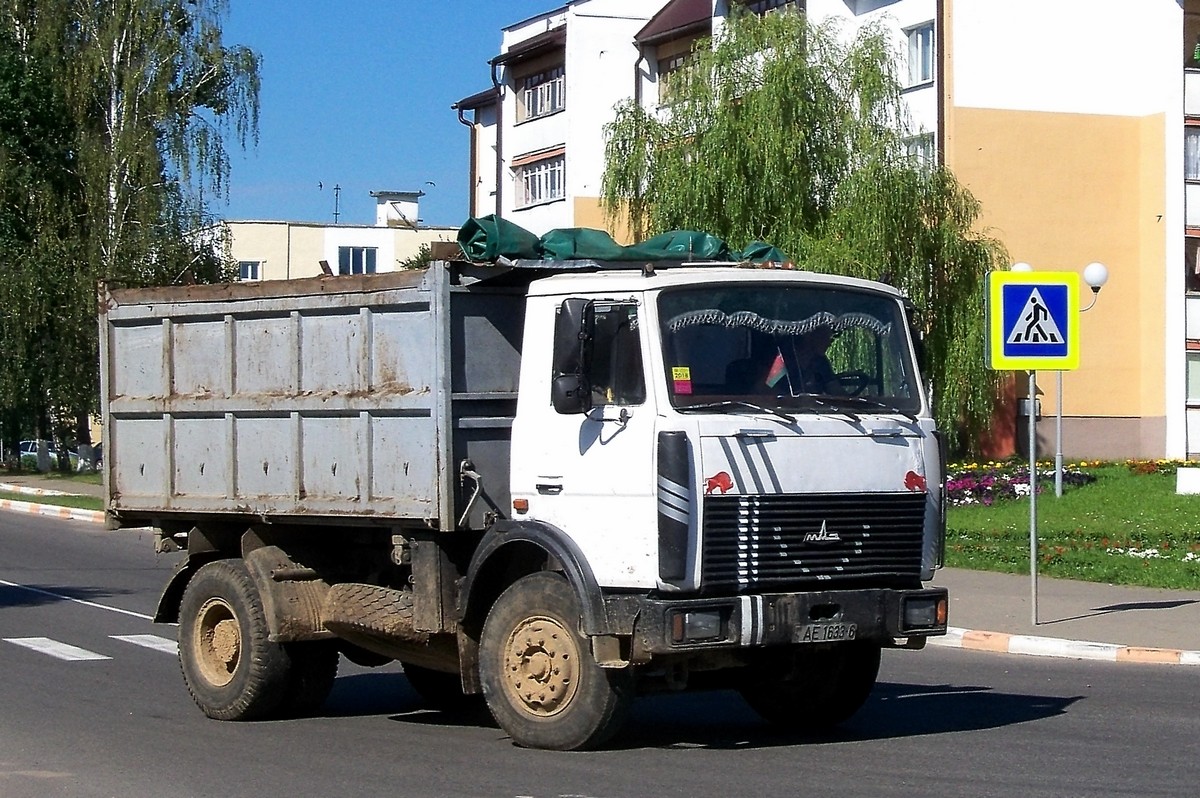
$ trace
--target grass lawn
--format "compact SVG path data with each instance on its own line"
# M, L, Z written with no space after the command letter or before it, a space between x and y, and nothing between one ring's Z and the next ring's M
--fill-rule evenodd
M1200 496L1175 494L1176 478L1173 467L1162 467L1145 474L1124 463L1105 464L1081 469L1096 478L1092 483L1068 488L1062 497L1055 497L1053 480L1039 476L1038 517L1038 570L1042 575L1082 580L1166 588L1200 590ZM1029 502L1025 495L948 509L946 564L953 567L1020 573L1029 571ZM1150 470L1154 466L1141 463L1140 470Z
M80 495L63 496L45 495L37 496L28 494L0 491L0 500L9 500L30 503L68 507L72 508L98 511L103 510L103 500L99 497Z

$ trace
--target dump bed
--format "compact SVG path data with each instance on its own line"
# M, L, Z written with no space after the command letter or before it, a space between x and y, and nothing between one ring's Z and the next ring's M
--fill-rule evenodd
M436 264L429 269L376 275L108 291L101 316L101 359L106 501L111 525L188 521L217 516L280 522L341 516L351 523L415 523L441 529L454 529L475 486L459 479L459 470L483 470L488 489L475 512L507 500L507 440L516 395L523 291L490 291L453 285L448 264Z

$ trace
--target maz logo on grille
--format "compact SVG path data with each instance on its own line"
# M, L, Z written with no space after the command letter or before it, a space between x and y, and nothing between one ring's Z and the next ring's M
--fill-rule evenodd
M823 520L819 531L804 533L803 542L820 544L840 542L842 537L836 532L830 532L827 528L827 522Z

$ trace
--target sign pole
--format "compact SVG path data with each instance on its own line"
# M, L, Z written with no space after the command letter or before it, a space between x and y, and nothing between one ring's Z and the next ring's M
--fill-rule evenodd
M1056 441L1055 464L1055 496L1060 498L1063 494L1063 458L1062 435L1062 407L1063 385L1063 371L1059 369L1056 373L1057 386L1056 409Z
M1031 369L1029 373L1028 390L1028 439L1030 463L1029 468L1030 512L1030 564L1031 586L1031 616L1033 625L1038 626L1037 546L1037 485L1036 450L1036 371Z

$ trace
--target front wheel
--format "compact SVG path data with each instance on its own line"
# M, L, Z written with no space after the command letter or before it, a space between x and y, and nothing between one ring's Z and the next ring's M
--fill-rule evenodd
M748 704L765 719L775 726L805 733L814 733L824 731L848 719L864 704L875 684L880 663L881 649L878 644L859 642L824 650L793 649L783 652L757 667L751 669L739 691Z
M623 722L634 693L630 669L601 669L589 652L586 638L578 630L581 613L575 592L560 574L541 572L521 578L501 594L487 616L481 636L479 667L484 696L496 721L518 745L541 749L574 750L596 747L613 735Z
M297 686L291 680L290 659L282 645L271 642L262 603L255 585L244 564L235 560L220 560L203 565L192 577L183 594L180 607L178 643L181 668L187 687L195 702L207 716L222 720L250 720L268 716L277 710Z

